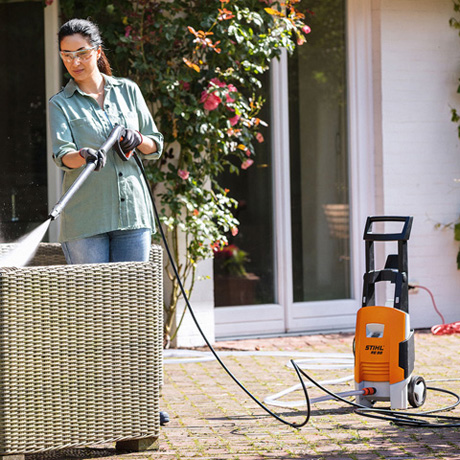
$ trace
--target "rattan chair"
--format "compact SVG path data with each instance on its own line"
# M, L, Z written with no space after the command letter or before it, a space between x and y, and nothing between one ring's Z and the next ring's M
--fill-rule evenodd
M160 246L152 246L150 262L137 262L77 265L67 265L59 244L42 243L30 265L22 268L0 268L0 457L21 454L118 441L120 446L134 445L129 440L144 440L137 445L152 446L159 435L159 395L162 378L162 288L162 252ZM11 245L2 244L0 248L0 255L11 249Z

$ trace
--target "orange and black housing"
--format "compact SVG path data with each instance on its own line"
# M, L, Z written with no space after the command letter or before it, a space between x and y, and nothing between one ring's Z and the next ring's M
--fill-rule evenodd
M355 381L359 383L364 381L371 382L388 382L392 384L406 380L413 372L415 359L414 340L414 332L410 328L408 310L408 265L407 246L412 224L412 217L386 216L382 217L368 217L364 233L364 239L366 243L366 271L363 281L363 288L362 307L357 314L355 344ZM388 255L384 268L380 270L375 270L374 245L375 241L398 241L398 254ZM389 282L394 285L394 297L393 308L384 306L375 306L375 285L379 282ZM371 230L374 222L402 222L402 231L398 233L376 233Z

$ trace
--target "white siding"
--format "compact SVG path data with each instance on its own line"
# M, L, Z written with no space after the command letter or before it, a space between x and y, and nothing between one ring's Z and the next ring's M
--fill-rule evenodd
M449 20L454 14L452 0L384 0L374 2L374 80L381 83L374 88L376 117L381 125L376 128L377 182L381 186L376 192L378 210L387 215L414 215L414 223L409 246L409 279L431 290L447 322L460 321L460 272L456 267L456 256L459 244L453 240L453 230L435 230L435 224L456 221L460 212L460 151L456 128L450 120L450 106L460 107L460 98L456 91L460 70L460 38L457 32L449 26ZM426 327L441 323L427 292L420 291L409 297L412 327Z

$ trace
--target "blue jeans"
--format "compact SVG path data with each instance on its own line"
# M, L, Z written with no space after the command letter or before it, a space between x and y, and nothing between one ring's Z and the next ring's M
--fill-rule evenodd
M146 228L131 230L119 230L101 234L77 240L62 243L63 251L68 264L106 263L111 262L148 261L151 244L151 230Z

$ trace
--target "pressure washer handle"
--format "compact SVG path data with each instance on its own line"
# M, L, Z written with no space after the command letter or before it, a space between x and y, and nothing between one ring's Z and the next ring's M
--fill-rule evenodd
M408 241L410 235L413 219L413 217L409 216L371 216L367 218L365 227L363 239L367 241ZM377 222L399 222L403 223L402 231L398 233L378 233L372 231L373 223Z
M78 190L89 175L93 172L96 167L96 162L91 162L86 165L84 169L66 192L56 204L48 216L54 221L60 214L69 201ZM116 124L106 140L99 149L99 152L104 154L118 142L120 137L124 131L124 127Z
M114 127L106 140L99 149L100 152L101 150L104 154L118 143L120 138L126 129L122 126L117 124Z
M131 157L132 157L134 153L134 149L131 150L127 152L124 152L122 148L120 143L123 139L125 137L125 133L127 130L123 128L123 129L114 145L113 146L115 153L117 153L119 157L122 161L129 161Z

